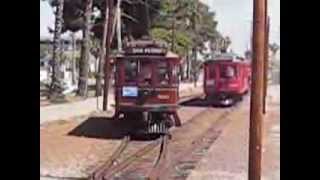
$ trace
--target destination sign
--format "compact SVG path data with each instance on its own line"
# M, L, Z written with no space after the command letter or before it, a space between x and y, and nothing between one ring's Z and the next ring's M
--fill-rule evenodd
M127 53L132 54L165 54L166 52L164 48L148 47L147 48L133 47L134 48L129 48L127 52Z

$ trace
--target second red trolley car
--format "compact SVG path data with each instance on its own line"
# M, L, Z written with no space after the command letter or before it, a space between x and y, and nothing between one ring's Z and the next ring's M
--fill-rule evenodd
M242 58L234 54L225 53L220 55L211 60L204 62L204 88L205 94L207 99L214 104L229 106L242 99L243 95L247 93L250 89L251 73L251 67L249 62Z

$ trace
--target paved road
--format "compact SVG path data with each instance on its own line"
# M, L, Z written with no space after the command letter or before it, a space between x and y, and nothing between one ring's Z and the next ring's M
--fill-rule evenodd
M98 110L97 107L97 98L89 98L83 101L64 104L56 105L52 105L48 106L40 107L40 124L44 123L45 122L57 120L62 119L68 119L73 117L87 115L94 111ZM184 83L180 85L180 92L182 92L191 91L195 89L192 83ZM112 109L112 105L114 104L114 100L113 93L109 93L109 98L108 109ZM98 97L99 106L100 111L102 108L102 97ZM198 83L198 85L196 89L202 89L202 87L201 83Z

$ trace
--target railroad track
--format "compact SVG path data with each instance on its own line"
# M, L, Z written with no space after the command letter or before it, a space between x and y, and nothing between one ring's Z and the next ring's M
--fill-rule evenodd
M109 159L102 165L97 168L96 169L89 178L91 180L107 180L111 179L118 173L122 172L132 164L141 160L144 156L148 154L152 151L157 147L159 147L159 152L156 160L148 172L145 173L146 175L145 179L150 180L156 180L160 179L160 175L166 165L168 146L170 137L170 133L162 136L160 138L140 148L120 162L119 160L126 150L130 151L128 147L130 143L130 136L125 136L118 147L113 153ZM184 102L194 98L199 98L203 96L202 94L198 94L200 95L187 97L183 98L180 102ZM203 112L199 112L201 113L196 114L192 121L197 116ZM174 130L177 128L173 128Z
M167 148L168 152L164 155L166 156L158 169L156 174L160 174L159 179L164 180L168 180L172 179L177 180L186 180L188 172L180 175L176 172L185 164L192 163L192 167L191 169L195 167L197 163L204 155L203 150L209 149L209 148L219 136L224 128L230 121L229 117L233 115L235 109L238 109L237 108L232 108L221 110L215 114L210 121L210 115L216 110L210 108L206 109L195 116L185 123L182 127L178 128L174 128L172 132L172 138L168 147ZM150 163L155 156L155 154L149 153L142 163L136 163L127 170L126 173L120 175L117 179L130 180L146 179L150 178L150 173L146 172L146 168L150 166ZM202 130L200 128L197 124L210 124L206 129ZM182 167L180 171L185 171ZM194 130L197 127L199 129ZM199 155L199 152L203 154Z
M152 141L140 141L132 140L130 136L125 136L122 140L120 144L106 162L94 169L92 174L85 179L96 180L106 180L117 179L134 180L141 179L156 180L160 179L163 180L176 179L181 180L187 177L184 175L177 175L177 169L183 171L183 164L191 162L193 167L202 157L197 155L196 151L202 153L202 150L208 149L211 145L217 139L225 125L229 122L228 118L238 106L227 108L228 109L205 108L184 121L181 127L177 128L170 128L170 132L173 138L171 141L167 134L157 139ZM188 109L183 116L188 117Z
M184 172L187 167L187 171L194 167L202 157L197 154L203 154L203 149L208 149L211 145L217 139L225 125L229 122L228 118L238 106L225 109L205 108L190 117L188 112L190 108L185 112L183 114L184 117L188 117L179 128L170 128L170 132L173 138L170 141L168 135L163 136L153 141L138 141L134 140L129 136L125 136L119 145L108 159L106 162L97 166L94 170L89 172L94 172L89 177L83 178L53 177L49 179L73 179L108 180L114 179L131 180L145 179L154 180L168 180L172 179L179 180L185 180L188 173ZM177 171L182 171L178 173Z
M122 172L133 163L138 161L157 147L160 147L159 153L155 163L148 174L148 180L155 180L159 179L160 174L163 167L165 163L166 156L168 143L169 139L169 135L162 135L161 137L148 144L137 150L132 154L126 157L122 161L118 161L124 153L128 148L130 144L130 136L126 136L118 147L114 152L111 157L91 175L89 179L92 180L107 180L111 179L118 173Z

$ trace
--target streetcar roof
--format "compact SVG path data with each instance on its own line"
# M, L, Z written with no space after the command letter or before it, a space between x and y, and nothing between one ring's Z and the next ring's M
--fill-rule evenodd
M139 55L129 54L128 55L121 53L122 54L117 54L116 57L118 58L122 58L126 57L131 58L148 58L152 59L157 58L155 59L164 58L180 58L180 56L179 55L174 53L170 51L167 51L165 55L158 55L140 54Z

